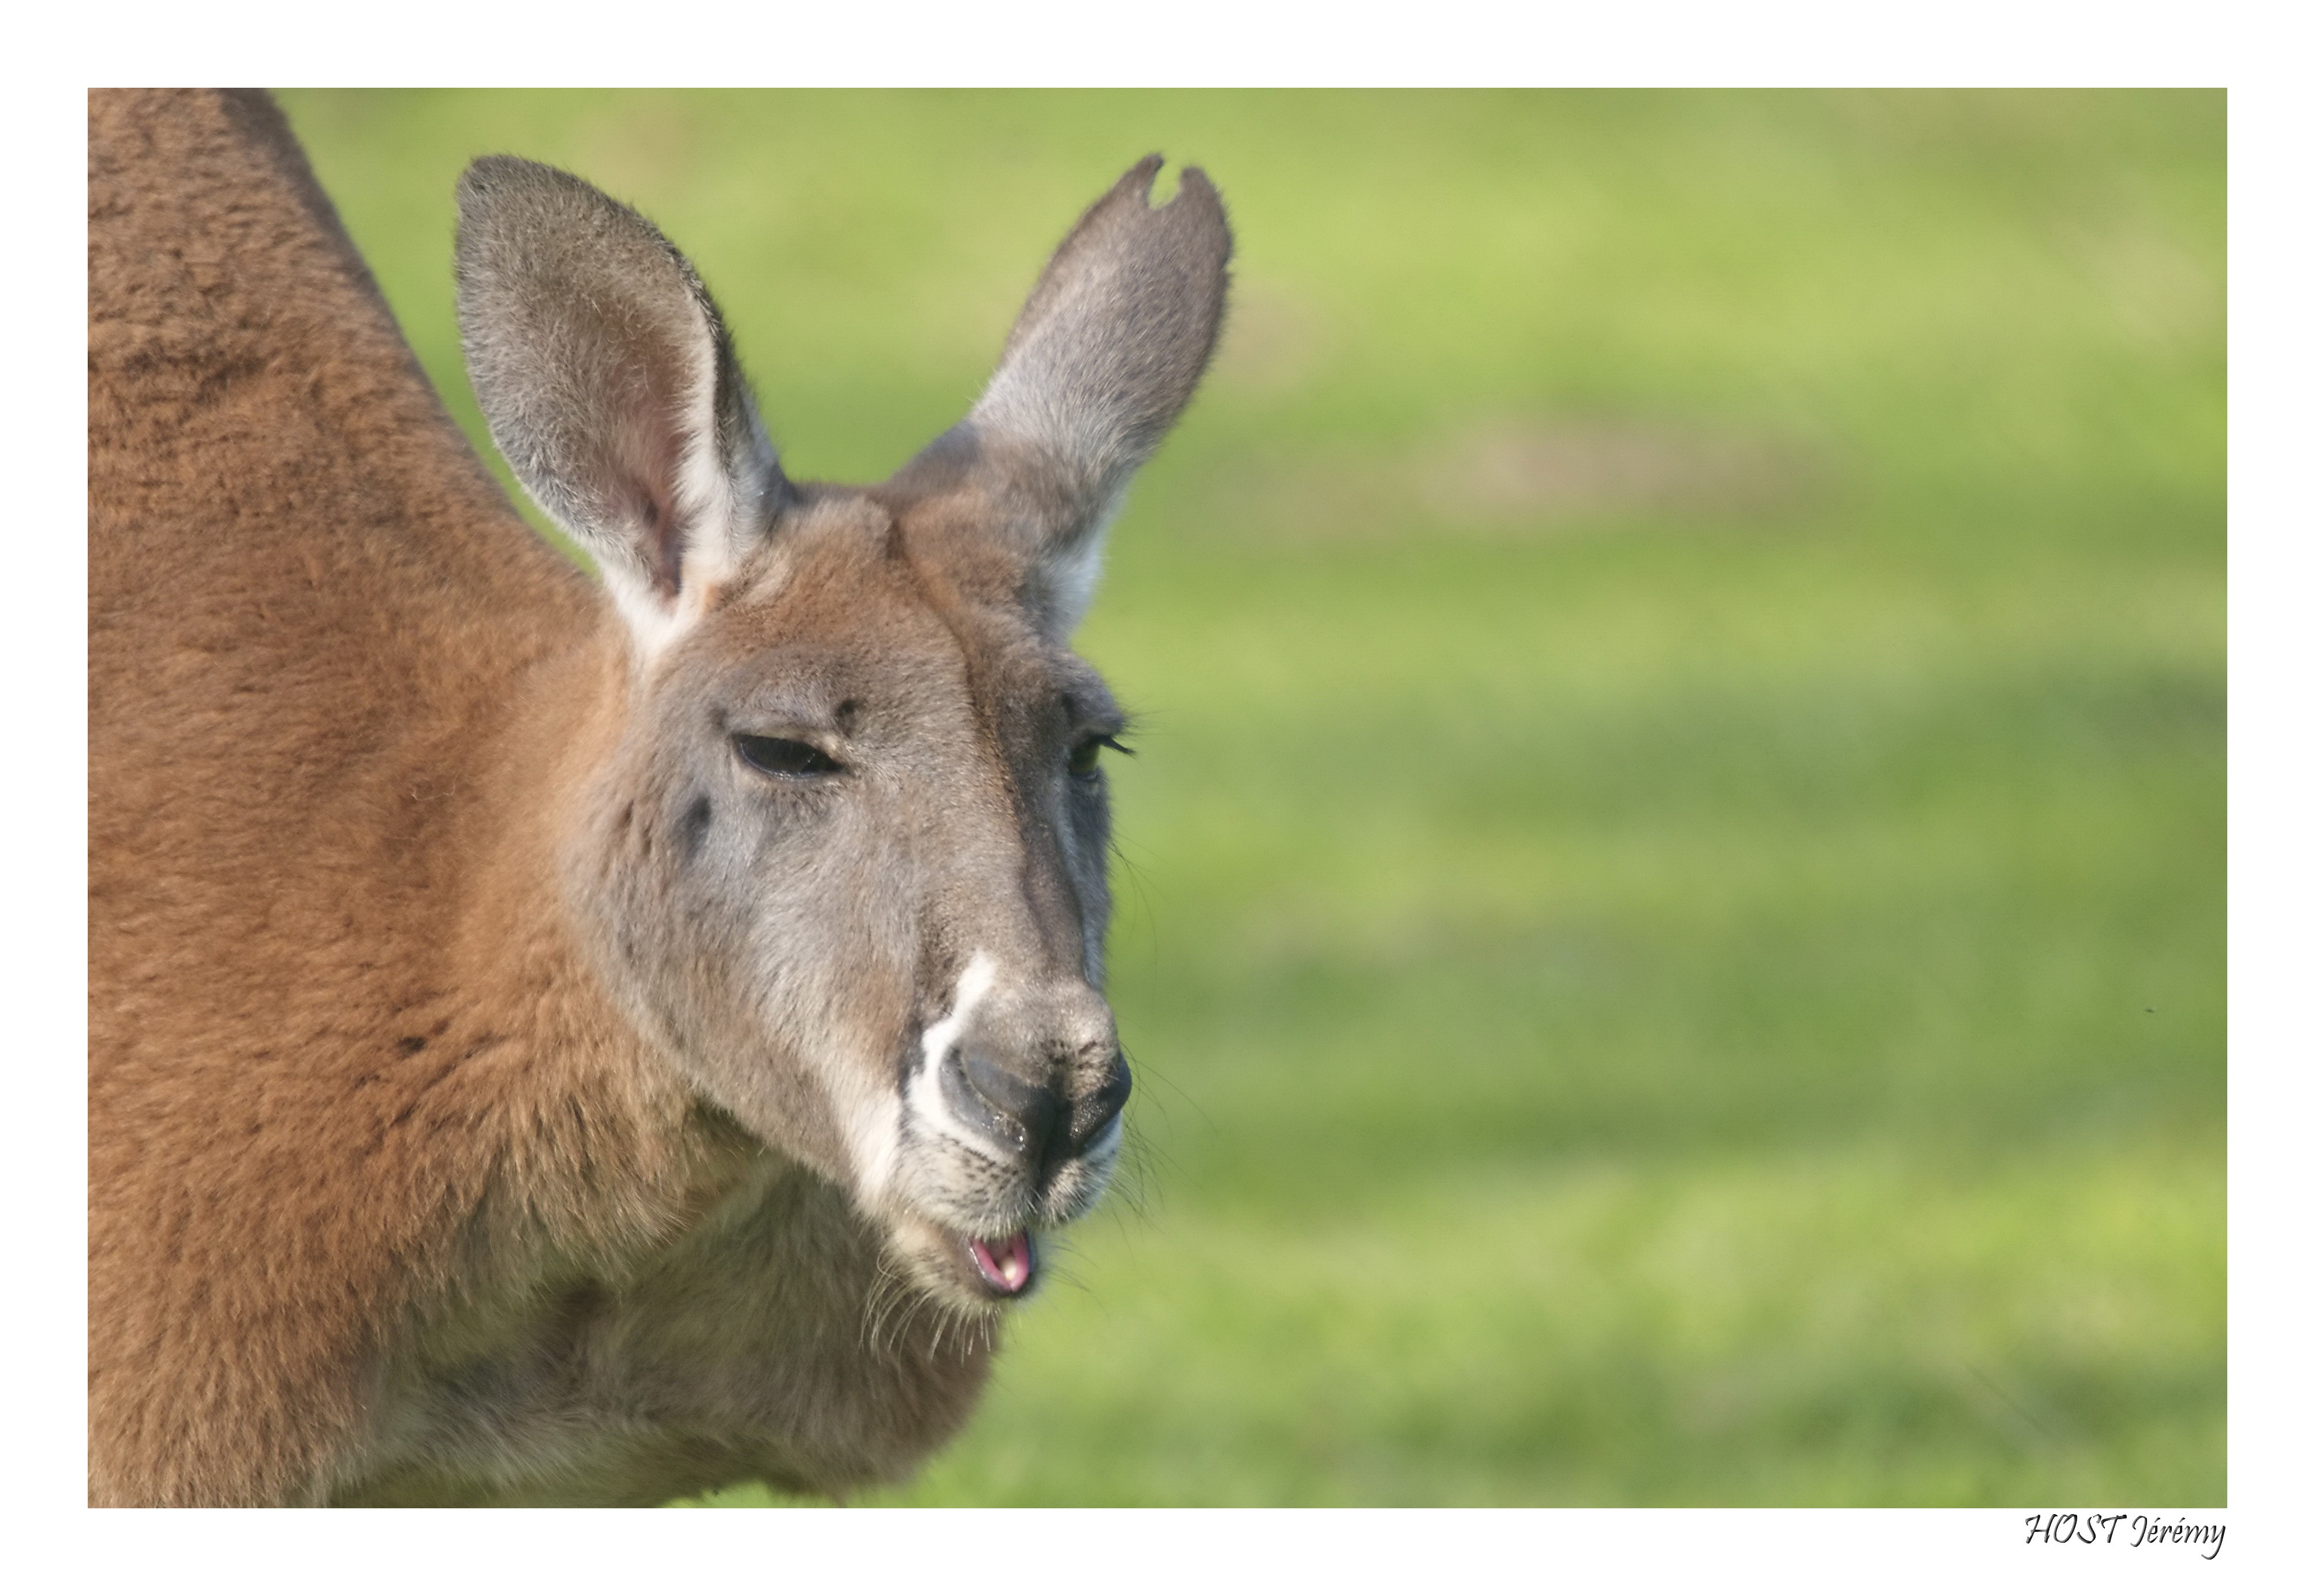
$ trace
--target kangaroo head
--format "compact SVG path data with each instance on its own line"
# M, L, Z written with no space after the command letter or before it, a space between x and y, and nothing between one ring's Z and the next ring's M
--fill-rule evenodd
M506 156L477 161L459 184L458 311L469 373L494 439L531 495L595 560L624 626L633 669L602 754L563 796L560 891L614 1001L655 1051L755 1136L847 1188L921 1286L953 1304L989 1305L1020 1294L1036 1275L1033 1233L1083 1213L1113 1173L1130 1078L1102 989L1109 811L1100 758L1123 728L1115 702L1067 640L1090 600L1104 529L1126 485L1185 405L1214 345L1231 243L1219 199L1194 168L1167 205L1149 207L1153 155L1086 212L1037 282L985 393L965 419L883 484L856 488L790 481L767 439L721 318L691 265L645 219L563 172Z

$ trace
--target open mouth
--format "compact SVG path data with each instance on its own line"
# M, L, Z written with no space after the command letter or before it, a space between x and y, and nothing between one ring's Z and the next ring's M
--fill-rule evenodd
M967 1239L967 1251L985 1286L993 1292L1003 1297L1016 1297L1025 1291L1034 1278L1036 1267L1035 1249L1029 1232L1024 1228L996 1240Z

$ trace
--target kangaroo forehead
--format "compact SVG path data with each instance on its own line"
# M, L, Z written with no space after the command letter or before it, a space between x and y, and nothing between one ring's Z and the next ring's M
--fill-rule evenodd
M731 695L771 712L843 724L905 705L974 707L980 715L1008 721L1025 712L1056 712L1073 723L1110 727L1122 714L1100 674L1063 643L1047 638L1022 601L1022 561L958 561L945 538L926 538L865 495L820 489L782 522L763 555L730 592L717 640Z

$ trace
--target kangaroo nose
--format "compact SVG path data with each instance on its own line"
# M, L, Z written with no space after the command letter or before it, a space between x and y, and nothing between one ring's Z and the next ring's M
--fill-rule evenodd
M953 1050L944 1066L944 1086L951 1107L978 1128L1029 1161L1037 1162L1048 1139L1063 1116L1064 1101L1051 1086L1033 1081L1007 1069L981 1049L969 1045Z
M1131 1075L1122 1057L1114 1057L1093 1089L1072 1102L1049 1083L1026 1077L1006 1067L986 1050L970 1044L952 1049L941 1066L942 1092L951 1110L1033 1167L1043 1167L1079 1155L1106 1132L1120 1113L1131 1091Z
M1069 1130L1074 1151L1083 1151L1104 1135L1117 1120L1131 1091L1131 1075L1122 1054L1114 1056L1097 1086L1078 1101L1071 1111Z

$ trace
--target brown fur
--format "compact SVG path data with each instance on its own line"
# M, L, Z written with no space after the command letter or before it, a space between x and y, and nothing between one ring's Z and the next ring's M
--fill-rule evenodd
M650 1502L740 1478L827 1492L900 1476L962 1423L985 1378L995 1325L945 1295L957 1236L1069 1218L1100 1184L990 1175L984 1229L965 1198L878 1196L817 1048L837 1047L872 1084L951 1002L967 952L991 949L1009 972L971 1044L1079 1107L1123 1090L1099 982L1104 811L1068 810L1050 771L1113 711L1053 621L1058 570L1181 405L1211 344L1227 238L1209 189L1204 324L1176 335L1164 394L1130 419L1128 445L1061 472L1037 445L963 426L887 488L864 493L778 482L680 643L650 664L595 585L528 535L436 400L275 107L258 93L95 93L90 97L90 1500L101 1503ZM685 740L704 703L758 703L802 681L869 705L852 809L760 796ZM789 802L745 838L840 835L856 873L757 892L740 841L707 878L668 865L695 766L753 803ZM773 997L736 1000L776 939L808 923L826 945Z

